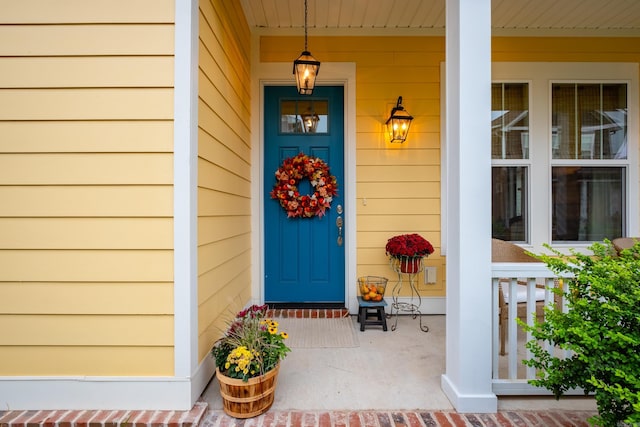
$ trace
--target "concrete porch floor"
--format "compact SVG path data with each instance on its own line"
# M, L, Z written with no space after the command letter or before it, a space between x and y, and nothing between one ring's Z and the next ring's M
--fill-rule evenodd
M282 363L272 411L396 411L400 410L453 411L453 407L440 388L441 377L445 369L445 315L425 315L421 321L430 328L429 332L420 332L418 320L408 316L400 316L395 330L385 332L379 327L369 327L361 333L355 316L351 316L360 346L351 348L295 348ZM499 411L559 410L597 412L593 398L578 397L564 398L558 401L551 397L499 398ZM217 381L214 377L200 399L207 403L210 411L223 410Z

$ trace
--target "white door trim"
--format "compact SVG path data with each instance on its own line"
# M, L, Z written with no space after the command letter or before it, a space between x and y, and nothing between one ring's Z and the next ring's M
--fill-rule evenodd
M295 83L292 73L292 63L260 63L256 53L259 46L259 40L254 40L254 60L252 70L252 110L251 127L252 131L251 142L252 183L251 194L252 229L256 231L252 233L252 303L264 303L264 227L263 208L265 202L262 189L264 185L263 153L264 139L263 127L264 121L264 85L291 85ZM316 84L344 86L344 110L345 114L344 133L344 184L341 190L343 194L345 211L345 303L351 313L357 313L356 276L356 202L355 156L356 152L355 111L355 63L322 63Z

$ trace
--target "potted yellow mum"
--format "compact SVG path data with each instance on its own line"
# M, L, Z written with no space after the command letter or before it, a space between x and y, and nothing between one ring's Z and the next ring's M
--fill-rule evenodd
M230 323L222 338L215 343L211 352L216 364L216 374L220 387L225 412L229 415L238 418L250 418L266 412L272 406L280 361L285 358L290 349L284 342L288 335L278 330L278 321L266 318L268 305L253 305L239 312Z

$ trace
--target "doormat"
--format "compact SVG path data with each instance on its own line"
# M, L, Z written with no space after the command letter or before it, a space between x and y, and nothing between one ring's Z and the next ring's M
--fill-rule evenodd
M287 345L292 348L338 348L359 347L359 343L355 327L351 317L343 317L341 318L278 318L279 330L287 332L289 337L286 341Z

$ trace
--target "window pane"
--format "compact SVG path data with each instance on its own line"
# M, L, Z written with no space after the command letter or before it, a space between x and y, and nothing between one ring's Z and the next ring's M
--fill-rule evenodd
M570 242L601 241L605 238L612 239L623 235L625 220L625 168L619 167L552 167L552 241L557 242Z
M529 159L529 128L528 105L528 83L499 83L492 85L492 159Z
M626 96L627 84L552 84L552 151L554 159L627 159L627 101Z
M328 100L282 100L280 103L280 132L293 134L308 133L328 133Z
M492 167L492 237L503 240L511 241L524 242L528 241L527 228L528 221L527 214L527 183L528 167Z

